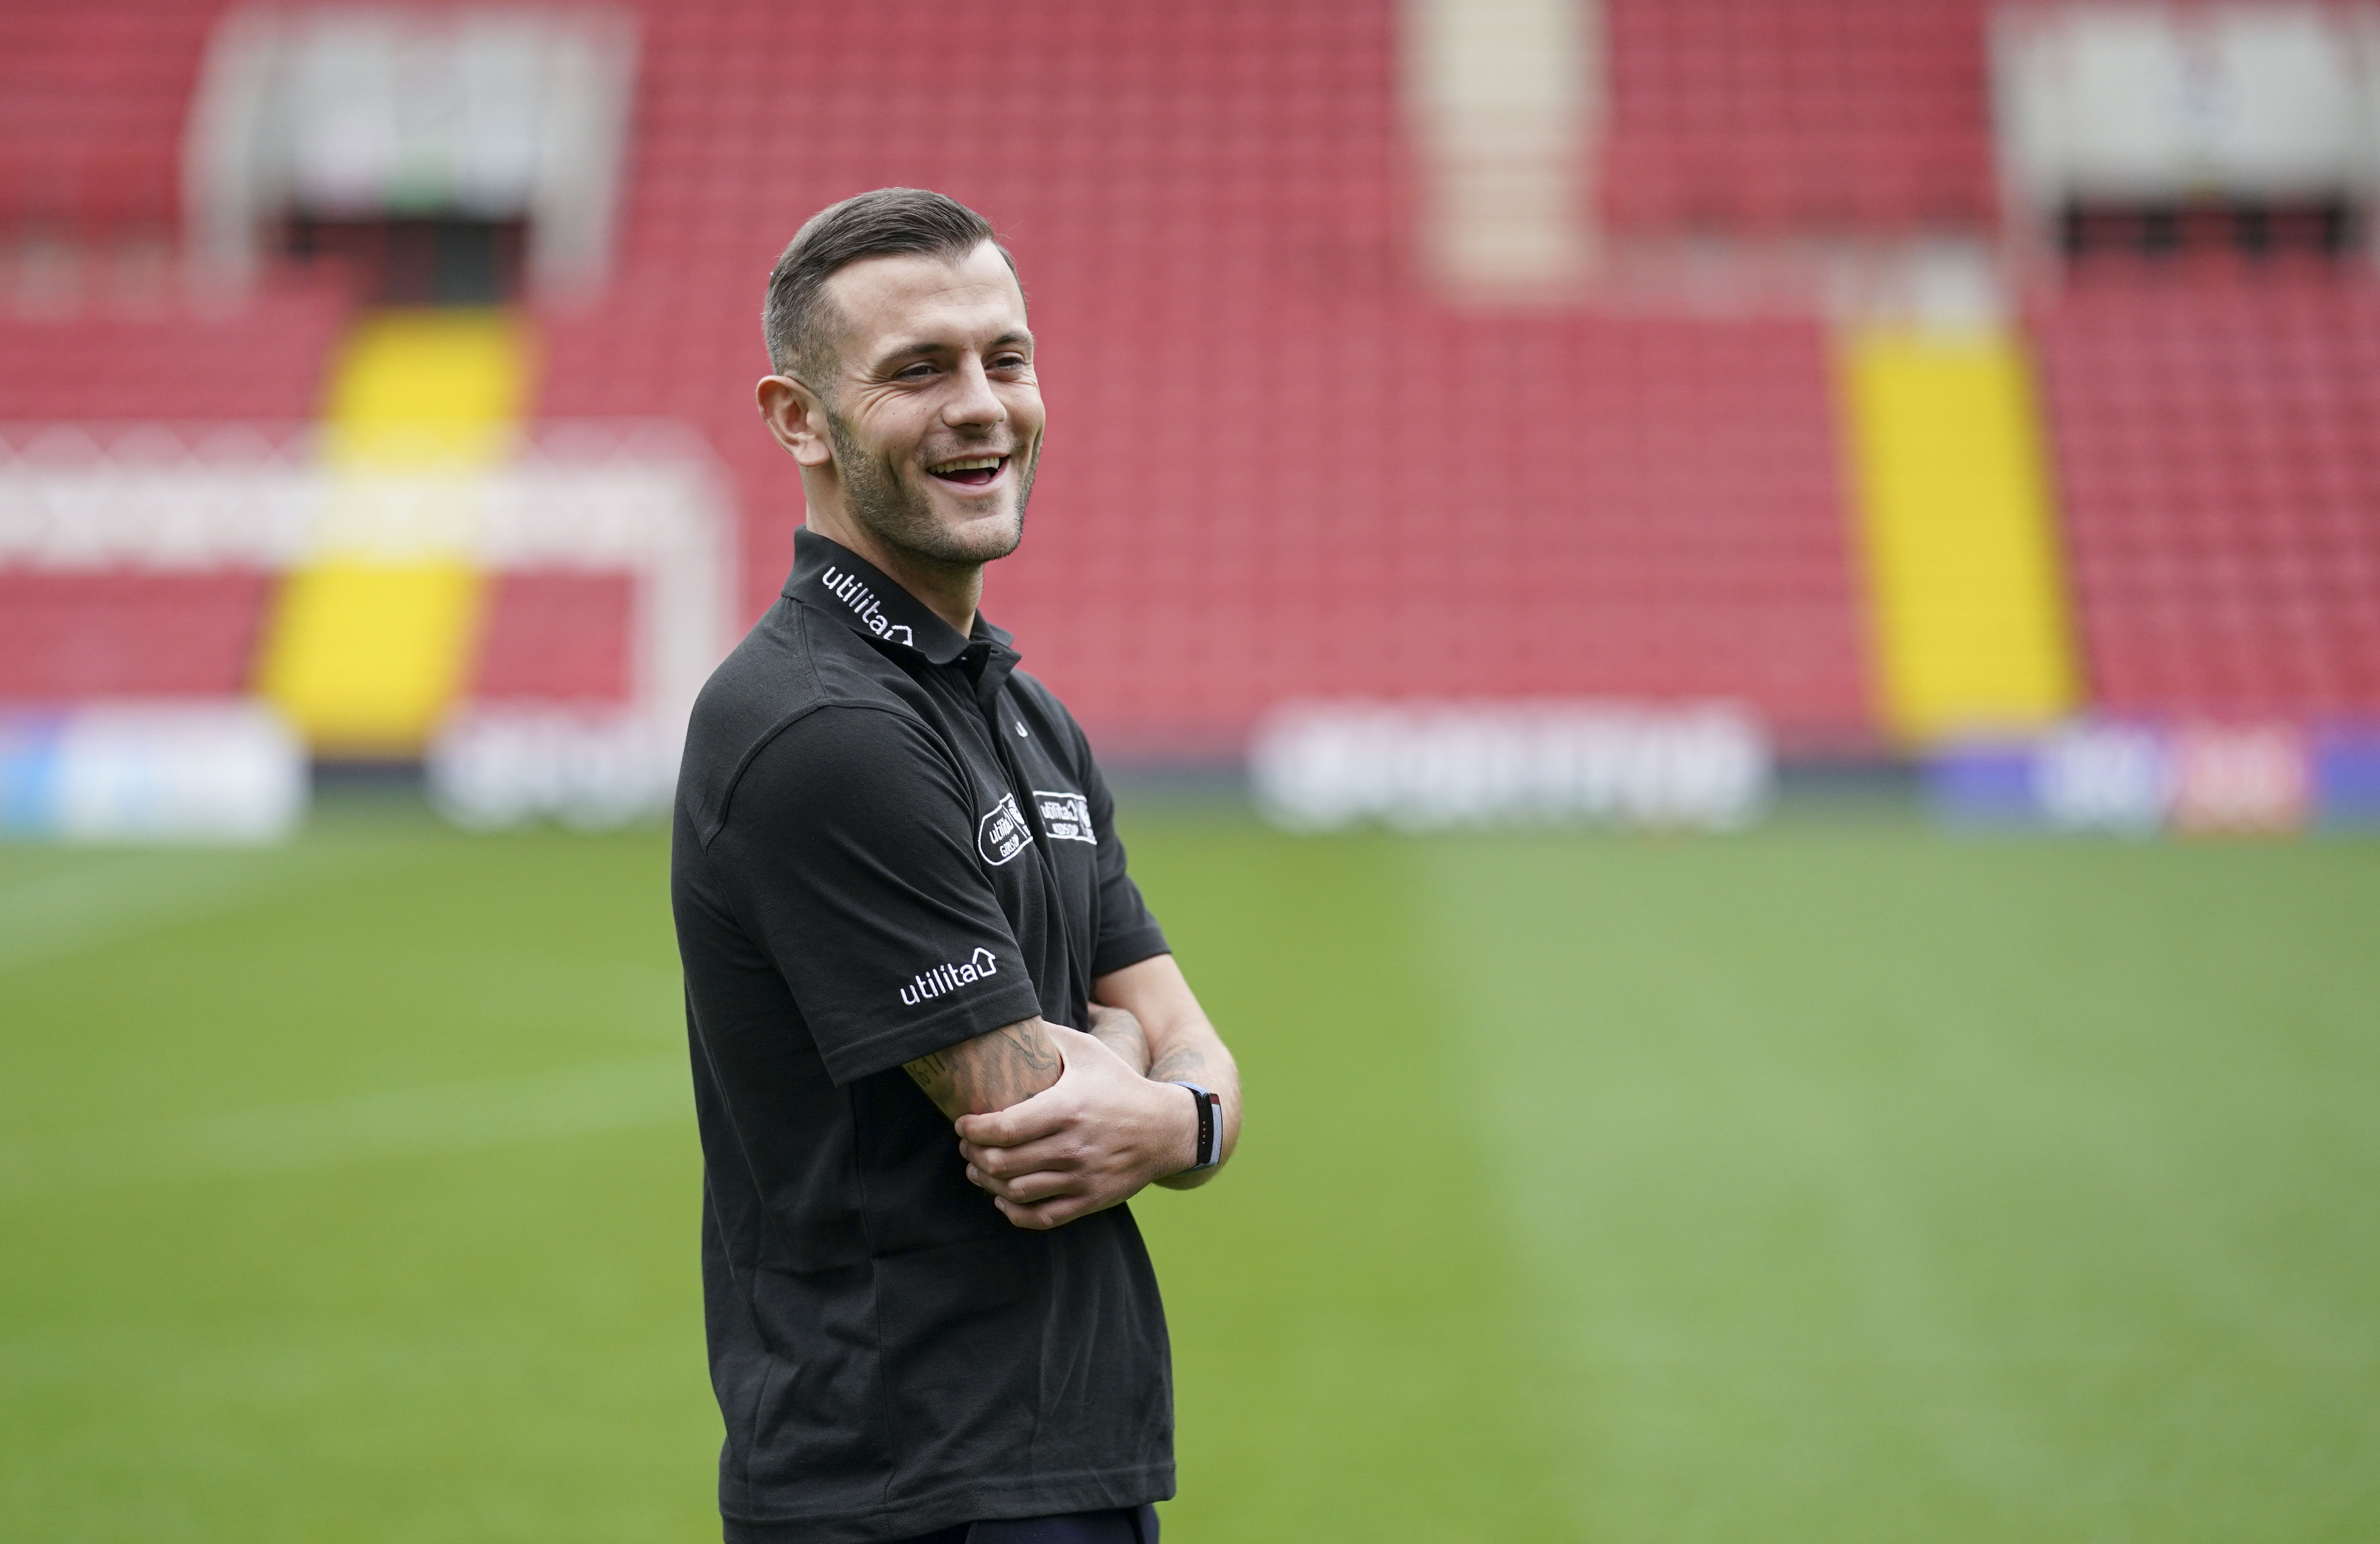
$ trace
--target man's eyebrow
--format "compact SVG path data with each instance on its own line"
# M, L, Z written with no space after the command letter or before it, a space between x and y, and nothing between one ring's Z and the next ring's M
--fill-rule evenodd
M904 360L955 351L963 345L945 341L922 339L890 345L876 359L877 368L885 368ZM1030 332L1021 329L1013 329L991 340L988 346L995 348L1021 344L1029 345L1033 340Z
M948 351L953 346L947 343L930 340L920 340L889 346L878 357L877 363L880 367L910 357L932 355Z

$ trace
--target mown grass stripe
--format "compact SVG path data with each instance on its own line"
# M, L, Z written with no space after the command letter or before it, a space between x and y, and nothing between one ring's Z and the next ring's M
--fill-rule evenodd
M395 1090L187 1119L0 1142L0 1197L33 1197L123 1185L289 1170L547 1140L691 1120L684 1056L674 1054L579 1066L548 1072L425 1088Z

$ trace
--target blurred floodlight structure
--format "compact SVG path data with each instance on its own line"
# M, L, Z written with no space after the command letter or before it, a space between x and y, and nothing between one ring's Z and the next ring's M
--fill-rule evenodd
M2062 214L2072 208L2181 206L2216 197L2301 202L2364 200L2380 171L2371 97L2380 20L2363 7L2279 3L2265 5L2168 6L2137 4L2024 5L2003 8L1995 25L1994 57L1998 133L2008 211L2018 229L2046 239Z
M584 290L600 282L610 248L635 55L633 23L605 7L327 6L313 8L261 6L233 13L218 25L196 93L185 150L184 189L196 248L222 275L255 275L275 223L293 214L350 220L391 213L437 213L527 223L530 276L545 284Z
M1248 770L1259 807L1269 820L1288 829L1318 832L1373 821L1410 832L1458 827L1600 823L1661 828L1732 829L1755 820L1771 792L1773 757L1766 738L1750 716L1726 705L1668 708L1588 703L1484 703L1445 704L1293 703L1270 715L1255 735Z

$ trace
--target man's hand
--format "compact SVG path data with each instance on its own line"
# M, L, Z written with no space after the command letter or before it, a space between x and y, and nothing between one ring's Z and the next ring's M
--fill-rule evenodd
M1019 1227L1049 1230L1125 1200L1154 1180L1179 1171L1196 1161L1196 1112L1192 1099L1177 1086L1146 1080L1097 1037L1056 1026L1043 1026L1064 1063L1055 1083L1023 1102L992 1113L968 1115L956 1121L969 1181L990 1193L1004 1217Z

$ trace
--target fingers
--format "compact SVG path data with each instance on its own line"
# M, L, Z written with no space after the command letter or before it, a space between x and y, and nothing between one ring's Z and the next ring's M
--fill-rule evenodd
M1038 1199L1052 1192L1052 1187L1067 1183L1078 1187L1095 1183L1096 1172L1092 1154L1077 1140L1045 1140L1015 1148L980 1148L962 1143L961 1151L969 1182L994 1193L1016 1199Z
M978 1147L1014 1147L1021 1142L1034 1142L1060 1132L1081 1110L1081 1101L1066 1083L1066 1074L1074 1070L1074 1054L1066 1051L1066 1068L1050 1086L1018 1104L978 1116L958 1116L957 1128L961 1142L973 1142Z
M995 1204L1013 1226L1044 1232L1116 1204L1124 1198L1117 1196L1109 1198L1066 1197L1038 1204L1021 1203L995 1197Z
M1088 1193L1090 1187L1083 1176L1074 1174L1045 1171L1007 1178L990 1176L971 1167L966 1171L969 1181L999 1200L1021 1203L1039 1203L1063 1197Z
M967 1181L995 1197L1019 1202L1039 1202L1062 1196L1111 1191L1120 1200L1137 1185L1111 1161L1105 1162L1078 1138L1049 1140L1013 1148L981 1148L961 1143Z
M960 1116L954 1127L964 1141L981 1147L1012 1147L1052 1136L1065 1127L1076 1113L1077 1104L1070 1091L1062 1095L1060 1092L1064 1086L1062 1073L1061 1082L1018 1104L999 1111Z
M961 1142L960 1155L971 1166L995 1177L1009 1178L1038 1171L1071 1171L1080 1168L1087 1153L1080 1142L1057 1135L1012 1147L997 1147Z
M1171 1125L1151 1119L1151 1085L1099 1038L1052 1024L1045 1029L1065 1063L1058 1083L1005 1110L961 1117L955 1124L968 1182L986 1191L1011 1224L1034 1230L1055 1227L1127 1200L1164 1166L1170 1152L1153 1154L1151 1132L1160 1127L1171 1143Z

